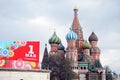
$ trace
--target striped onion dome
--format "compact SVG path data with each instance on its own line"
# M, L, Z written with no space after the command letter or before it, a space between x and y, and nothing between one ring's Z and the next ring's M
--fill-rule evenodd
M49 44L60 44L61 42L60 38L56 35L56 32L54 32L52 36L49 40Z
M64 50L66 48L61 44L63 43L59 44L58 49L59 50Z
M74 31L70 29L70 30L66 36L66 40L76 40L77 39L77 35Z
M86 41L88 40L85 40L82 46L84 50L85 49L90 49L91 47L91 45Z

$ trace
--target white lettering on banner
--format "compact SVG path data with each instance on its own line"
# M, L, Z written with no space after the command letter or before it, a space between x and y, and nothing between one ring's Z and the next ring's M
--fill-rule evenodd
M25 57L29 57L36 58L36 54L34 54L33 47L33 45L29 45L29 49L30 49L28 53L25 54Z
M27 53L34 54L33 50L33 46L31 45L29 45L30 51Z

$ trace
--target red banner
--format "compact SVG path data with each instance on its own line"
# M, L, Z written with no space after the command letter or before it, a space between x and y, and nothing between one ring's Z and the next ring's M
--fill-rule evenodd
M38 41L9 41L7 42L0 42L0 67L7 68L11 67L14 68L26 68L31 69L38 68L39 59L40 55L39 57L40 51L40 42Z

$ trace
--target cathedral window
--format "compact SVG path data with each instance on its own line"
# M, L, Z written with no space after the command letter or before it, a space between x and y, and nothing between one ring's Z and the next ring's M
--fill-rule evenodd
M84 67L81 67L81 71L83 68Z
M86 70L86 67L83 68Z
M77 68L78 70L78 67Z

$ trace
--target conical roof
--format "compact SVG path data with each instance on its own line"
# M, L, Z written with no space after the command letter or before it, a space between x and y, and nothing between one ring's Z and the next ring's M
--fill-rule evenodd
M45 44L45 47L43 57L42 64L41 68L43 69L47 69L48 67L49 59L47 47L47 44Z
M102 68L101 62L99 60L95 60L94 63L94 67L97 68Z
M81 28L79 21L77 11L78 13L78 9L75 5L74 12L74 17L72 25L72 28Z

